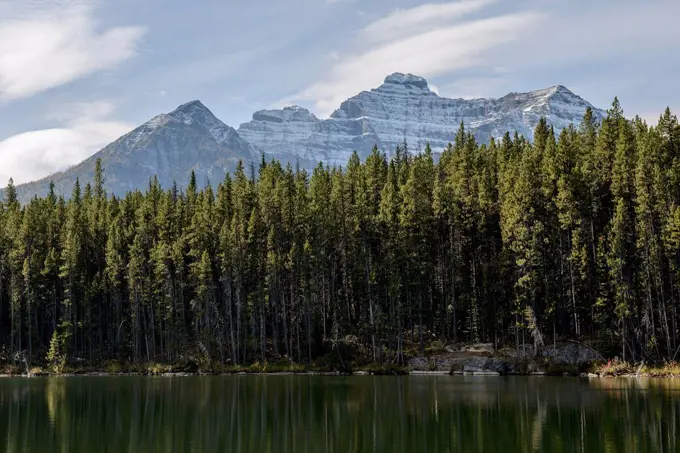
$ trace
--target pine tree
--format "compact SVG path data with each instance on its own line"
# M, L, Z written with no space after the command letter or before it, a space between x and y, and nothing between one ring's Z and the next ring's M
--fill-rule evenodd
M17 191L12 178L10 178L4 192L4 198L5 206L10 207L18 203L18 198Z
M357 360L404 364L406 351L432 342L492 342L497 349L515 344L520 355L527 351L521 346L533 342L535 354L546 345L542 334L550 332L553 348L562 340L595 341L605 354L631 360L659 361L673 356L678 347L680 276L680 125L668 108L653 128L637 117L628 121L616 99L601 125L593 109L587 109L580 127L565 127L558 136L546 120L539 121L531 141L511 131L485 145L477 143L464 124L437 160L429 145L422 153L410 153L406 143L384 153L375 146L364 161L354 152L344 168L319 165L312 172L264 158L247 172L243 162L217 186L198 187L194 171L183 193L177 184L165 189L154 176L144 191L134 190L119 198L107 193L102 161L96 162L92 184L75 184L68 200L57 195L54 183L44 198L36 197L22 204L11 180L0 205L0 343L15 362L49 366L58 372L77 360L93 365L113 359L125 363L198 361L205 368L276 361L313 362L322 357L344 367Z
M626 359L627 328L628 318L634 313L635 287L634 277L635 273L635 259L633 251L635 240L635 215L633 203L634 192L633 181L634 169L635 143L630 126L626 123L620 123L620 132L616 147L616 155L614 161L611 188L614 206L614 211L609 231L610 251L608 262L613 293L614 311L619 320L622 352L622 356ZM649 324L645 328L649 332ZM645 323L649 323L648 317Z

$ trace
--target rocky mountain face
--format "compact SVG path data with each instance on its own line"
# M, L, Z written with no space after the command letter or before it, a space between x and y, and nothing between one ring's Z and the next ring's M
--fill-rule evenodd
M266 110L255 113L251 121L240 126L238 132L246 140L266 153L285 160L295 157L303 163L323 161L332 164L344 165L353 151L357 150L361 156L367 155L375 144L388 154L405 141L411 150L422 150L428 142L434 151L443 150L453 139L462 121L480 142L488 142L491 137L500 138L506 131L517 132L531 139L539 119L544 116L558 133L571 124L579 124L588 106L593 108L597 118L602 119L606 114L561 85L527 93L511 93L499 99L451 99L442 97L431 91L425 78L407 74L395 73L387 77L382 85L369 91L364 91L342 103L329 119L321 120L302 107L287 107L281 110Z
M431 91L425 79L416 75L397 73L387 76L382 86L362 92L347 100L327 119L320 119L306 109L297 106L255 112L251 121L241 125L237 131L218 120L200 101L190 102L167 114L161 114L117 140L77 166L44 179L17 187L22 202L35 195L47 194L50 180L54 181L57 193L69 195L77 177L83 185L92 181L96 160L101 157L105 173L107 192L121 195L132 189L144 189L155 174L165 188L176 182L184 187L193 169L200 184L221 182L227 172L232 172L240 158L246 162L259 161L261 154L310 169L321 161L330 165L345 165L354 149L364 158L375 144L389 155L405 141L412 152L422 150L429 142L434 152L443 150L454 138L461 122L482 142L488 142L491 137L499 138L507 131L520 133L531 139L539 119L544 116L558 133L571 124L579 124L588 106L593 108L598 121L606 114L561 85L527 93L511 93L499 99L451 99L442 97Z
M26 201L35 194L42 196L48 192L50 180L54 182L57 194L69 195L77 177L83 186L92 181L97 158L102 158L102 165L105 170L105 187L107 192L122 195L127 191L146 188L155 174L163 187L171 187L175 181L182 187L189 181L191 170L195 171L199 185L209 182L221 182L227 172L233 171L240 159L248 162L260 158L260 154L232 128L220 121L200 101L193 101L179 107L171 113L159 115L109 145L88 159L66 171L32 183L22 185L17 188L21 200Z

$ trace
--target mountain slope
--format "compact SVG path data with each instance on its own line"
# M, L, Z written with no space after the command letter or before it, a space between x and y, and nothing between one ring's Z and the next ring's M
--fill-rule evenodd
M482 142L488 142L491 137L500 137L507 131L520 133L531 139L536 125L542 116L559 132L570 124L579 124L587 107L593 108L597 119L603 118L605 113L562 86L524 93L512 93L498 99L450 99L439 96L430 90L425 78L407 74L396 73L388 76L380 87L362 92L346 101L326 120L320 120L302 107L288 107L282 110L271 110L256 112L251 121L240 126L238 132L245 139L265 152L286 160L293 156L304 162L322 161L343 166L355 148L364 157L375 144L389 154L405 140L411 149L422 150L428 142L434 150L440 150L453 140L461 122Z
M375 145L389 154L406 141L410 150L422 150L428 142L435 152L442 150L453 140L461 122L482 142L515 131L531 139L539 119L544 116L558 133L571 124L579 124L587 108L592 107L597 120L601 120L606 114L561 85L527 93L511 93L498 99L447 99L432 92L424 78L409 74L396 73L386 77L384 83L377 88L362 92L343 102L328 119L320 119L306 109L297 106L255 112L251 121L241 125L237 131L218 120L199 100L187 103L170 113L159 115L114 142L80 164L64 172L18 187L20 199L25 202L34 195L45 195L52 179L59 194L69 195L77 177L83 185L92 181L96 159L102 158L108 192L120 195L131 189L144 189L155 174L165 188L176 182L181 186L185 185L192 170L196 172L199 184L222 181L226 172L232 171L240 158L247 162L260 159L261 154L312 169L320 160L331 165L345 165L354 149L364 158Z
M69 195L77 177L83 186L92 180L97 159L101 158L105 174L105 188L110 193L121 195L127 191L146 187L155 174L163 186L168 187L175 182L184 186L189 179L191 171L195 171L199 184L209 181L221 182L227 172L233 171L239 159L250 161L260 157L252 146L240 137L236 131L219 120L200 101L193 101L179 107L171 113L158 115L146 123L120 138L83 162L65 171L32 183L18 186L20 200L25 201L35 194L46 195L50 180L54 181L57 193Z

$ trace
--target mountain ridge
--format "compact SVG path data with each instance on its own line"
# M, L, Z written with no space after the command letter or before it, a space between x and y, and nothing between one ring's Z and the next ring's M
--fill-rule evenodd
M34 195L44 196L48 192L50 181L54 182L56 194L69 195L77 177L83 185L93 182L96 161L101 158L105 173L105 189L110 193L121 195L126 191L145 188L154 175L165 188L175 182L183 184L194 170L199 181L221 182L227 172L233 171L239 160L254 160L258 155L254 148L242 139L235 130L218 119L199 101L192 101L181 105L171 112L157 115L113 142L80 163L62 171L36 181L16 186L20 200L26 201Z
M242 124L236 129L223 123L199 100L193 100L179 106L170 112L157 115L73 167L33 182L17 186L20 199L25 202L34 195L45 195L52 180L58 194L69 195L77 177L83 185L92 182L96 160L101 158L106 172L106 190L121 196L125 191L145 188L155 174L162 185L185 184L191 172L195 172L199 182L220 182L228 172L232 172L238 161L255 162L263 154L310 169L321 163L343 166L355 150L364 158L376 145L390 156L399 144L406 142L411 150L421 151L428 142L434 151L440 151L453 140L462 121L480 142L487 142L492 137L500 138L506 131L517 132L532 140L535 125L544 116L558 133L568 125L580 123L587 107L592 108L598 121L606 114L561 84L525 93L513 92L499 98L452 99L440 96L431 90L426 79L412 74L394 73L385 77L383 84L348 98L327 118L321 119L306 108L294 105L278 109L267 109L254 112L250 121Z
M355 149L364 157L375 144L390 155L399 143L406 141L413 149L422 150L427 142L435 150L442 150L454 137L462 121L480 142L487 142L492 136L499 138L507 131L516 131L532 139L534 129L542 115L559 131L571 124L579 124L588 106L592 108L598 121L606 114L561 84L525 93L513 92L499 98L454 99L442 97L431 91L426 79L412 74L393 73L387 76L382 85L359 93L343 102L327 119L318 119L304 107L294 106L298 116L311 118L307 121L296 121L282 110L266 110L266 115L254 114L251 121L241 124L237 130L250 143L283 160L292 155L306 162L323 161L332 164L343 165ZM277 121L266 121L270 117L276 117Z

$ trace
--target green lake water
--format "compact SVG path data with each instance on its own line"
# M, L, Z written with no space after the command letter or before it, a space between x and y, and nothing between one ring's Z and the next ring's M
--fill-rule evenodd
M115 453L180 452L297 452L377 452L381 453L454 452L636 452L680 452L680 380L605 379L445 376L371 377L278 376L229 376L221 377L89 377L0 379L0 452L24 452Z

